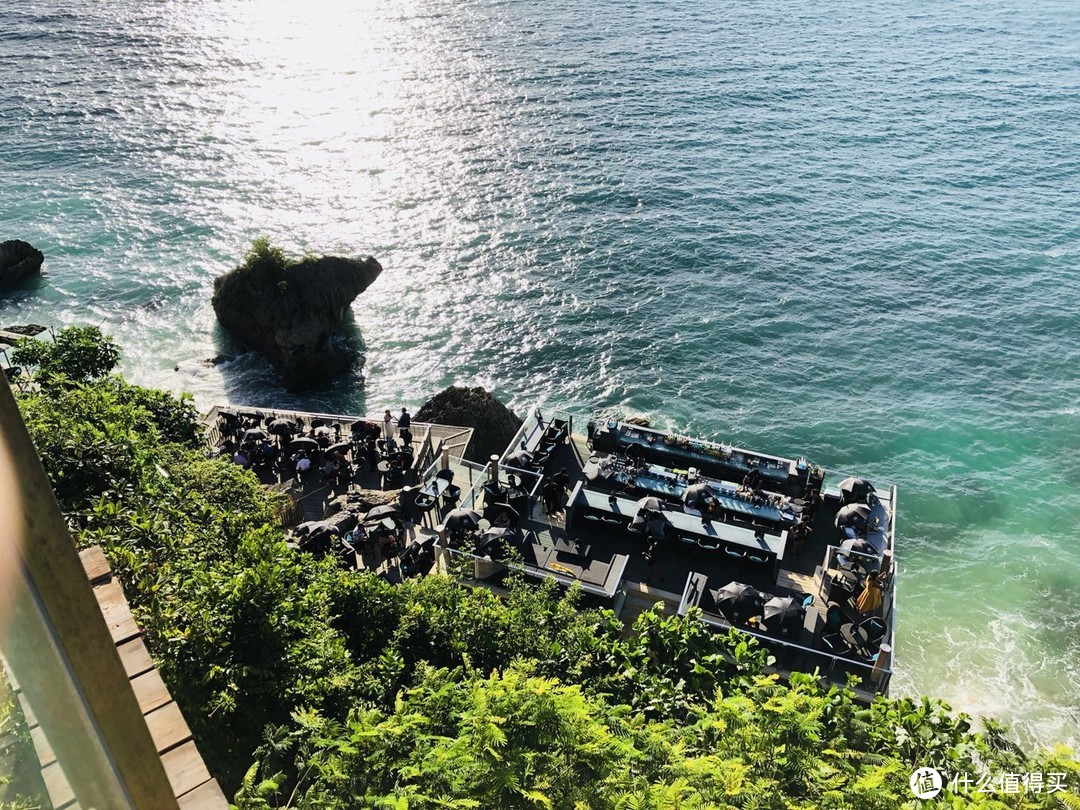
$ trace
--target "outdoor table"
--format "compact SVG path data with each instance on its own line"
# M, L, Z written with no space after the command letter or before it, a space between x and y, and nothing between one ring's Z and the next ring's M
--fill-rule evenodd
M421 494L429 495L435 499L440 498L449 486L450 482L441 478L435 477L428 481L420 490Z
M865 646L868 639L867 632L852 624L846 624L841 627L840 634L850 650L864 658L868 658L871 656Z
M689 485L686 480L672 469L655 464L643 465L634 471L622 465L604 470L602 463L594 463L591 459L583 470L587 480L612 480L625 486L632 478L637 488L669 500L681 500ZM788 503L778 507L777 502L784 503L779 496L774 494L766 499L754 499L743 496L735 484L705 477L700 475L695 483L708 486L718 503L725 511L780 524L795 524L799 519Z

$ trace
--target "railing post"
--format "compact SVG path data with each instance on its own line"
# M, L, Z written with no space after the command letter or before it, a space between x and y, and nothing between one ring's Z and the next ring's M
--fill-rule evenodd
M891 645L887 643L882 643L878 652L878 656L875 662L869 679L876 685L880 686L883 677L891 668L892 649Z

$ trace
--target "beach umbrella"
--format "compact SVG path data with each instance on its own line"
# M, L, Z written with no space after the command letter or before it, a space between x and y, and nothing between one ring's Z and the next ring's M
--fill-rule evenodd
M259 441L268 438L268 433L261 428L250 428L245 431L243 435L244 441Z
M307 437L301 437L291 441L289 447L293 450L310 450L317 449L319 445L315 440Z
M340 529L335 523L323 520L324 521L309 521L298 526L294 533L300 536L308 536L313 537L325 533L340 534Z
M657 497L649 496L641 499L636 503L638 513L645 512L658 512L662 510L662 506L661 502Z
M330 427L324 425L317 427L313 430L313 435L317 437L320 436L324 436L328 437L333 433Z
M881 605L882 599L881 590L874 575L867 575L864 588L856 602L856 608L863 614L869 614L875 612Z
M285 418L278 418L271 421L268 425L268 429L271 434L278 435L290 435L296 431L297 426L293 421Z
M327 448L326 452L329 453L340 452L343 454L347 454L352 450L352 446L351 442L340 442Z
M849 477L840 482L839 489L842 495L843 503L861 502L865 502L868 494L875 491L875 489L871 482L863 478Z
M444 523L447 529L454 530L476 529L479 525L480 519L480 515L471 509L463 508L456 508L447 514Z
M764 596L752 586L742 583L731 582L719 589L710 592L718 608L724 615L737 621L759 613L764 603Z
M876 555L876 550L873 545L862 539L847 539L839 547L844 551L860 553L861 554Z
M883 554L887 547L887 536L884 530L868 531L865 539L868 544L873 547L875 553L879 556Z
M503 502L493 504L491 508L495 520L500 520L505 519L510 522L520 519L520 512L508 503Z
M878 570L880 563L877 552L873 545L861 539L851 539L843 542L840 547L843 552L856 552L850 556L843 554L838 555L839 562L843 565L854 565L866 570Z
M698 483L688 487L684 493L683 497L683 501L687 503L704 500L709 500L715 497L713 490L706 484L702 483Z
M367 512L364 518L365 522L398 515L398 507L393 504L385 504L373 508Z
M867 519L867 526L872 531L879 530L884 531L888 526L890 522L890 514L887 508L875 494L869 494L867 501L869 512Z
M766 629L790 631L801 625L805 616L805 610L801 602L792 597L774 597L764 604L762 621Z
M849 503L838 510L834 521L835 527L840 528L846 526L850 526L860 531L865 530L871 511L870 507L861 503Z

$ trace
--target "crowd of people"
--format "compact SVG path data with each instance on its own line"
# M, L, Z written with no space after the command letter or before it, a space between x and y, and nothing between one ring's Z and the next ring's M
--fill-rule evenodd
M255 413L220 412L218 420L222 453L243 468L274 473L280 482L292 477L304 484L317 472L326 483L346 488L362 472L376 470L382 473L386 487L401 486L414 461L414 453L411 416L404 406L396 420L386 410L382 429L376 422L359 420L350 424L330 423L316 417L308 421ZM391 426L396 422L398 430L396 438Z

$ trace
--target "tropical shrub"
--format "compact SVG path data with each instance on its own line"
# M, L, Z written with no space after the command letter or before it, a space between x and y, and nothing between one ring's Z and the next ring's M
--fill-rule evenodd
M206 454L191 401L131 386L109 372L116 364L105 338L63 330L52 348L20 349L37 371L20 395L20 408L79 545L101 544L122 584L160 671L191 726L209 768L241 808L295 807L666 808L870 808L917 807L907 781L915 768L930 765L949 773L1062 773L1069 792L985 795L945 788L942 807L1080 807L1080 763L1064 748L1034 759L1011 743L1001 726L987 721L981 731L940 701L882 698L862 706L851 689L825 685L814 675L795 675L787 685L764 673L768 657L752 638L715 635L693 614L675 618L654 607L628 627L609 611L583 610L577 593L511 580L505 597L434 575L396 586L292 551L273 519L277 503L250 472Z

